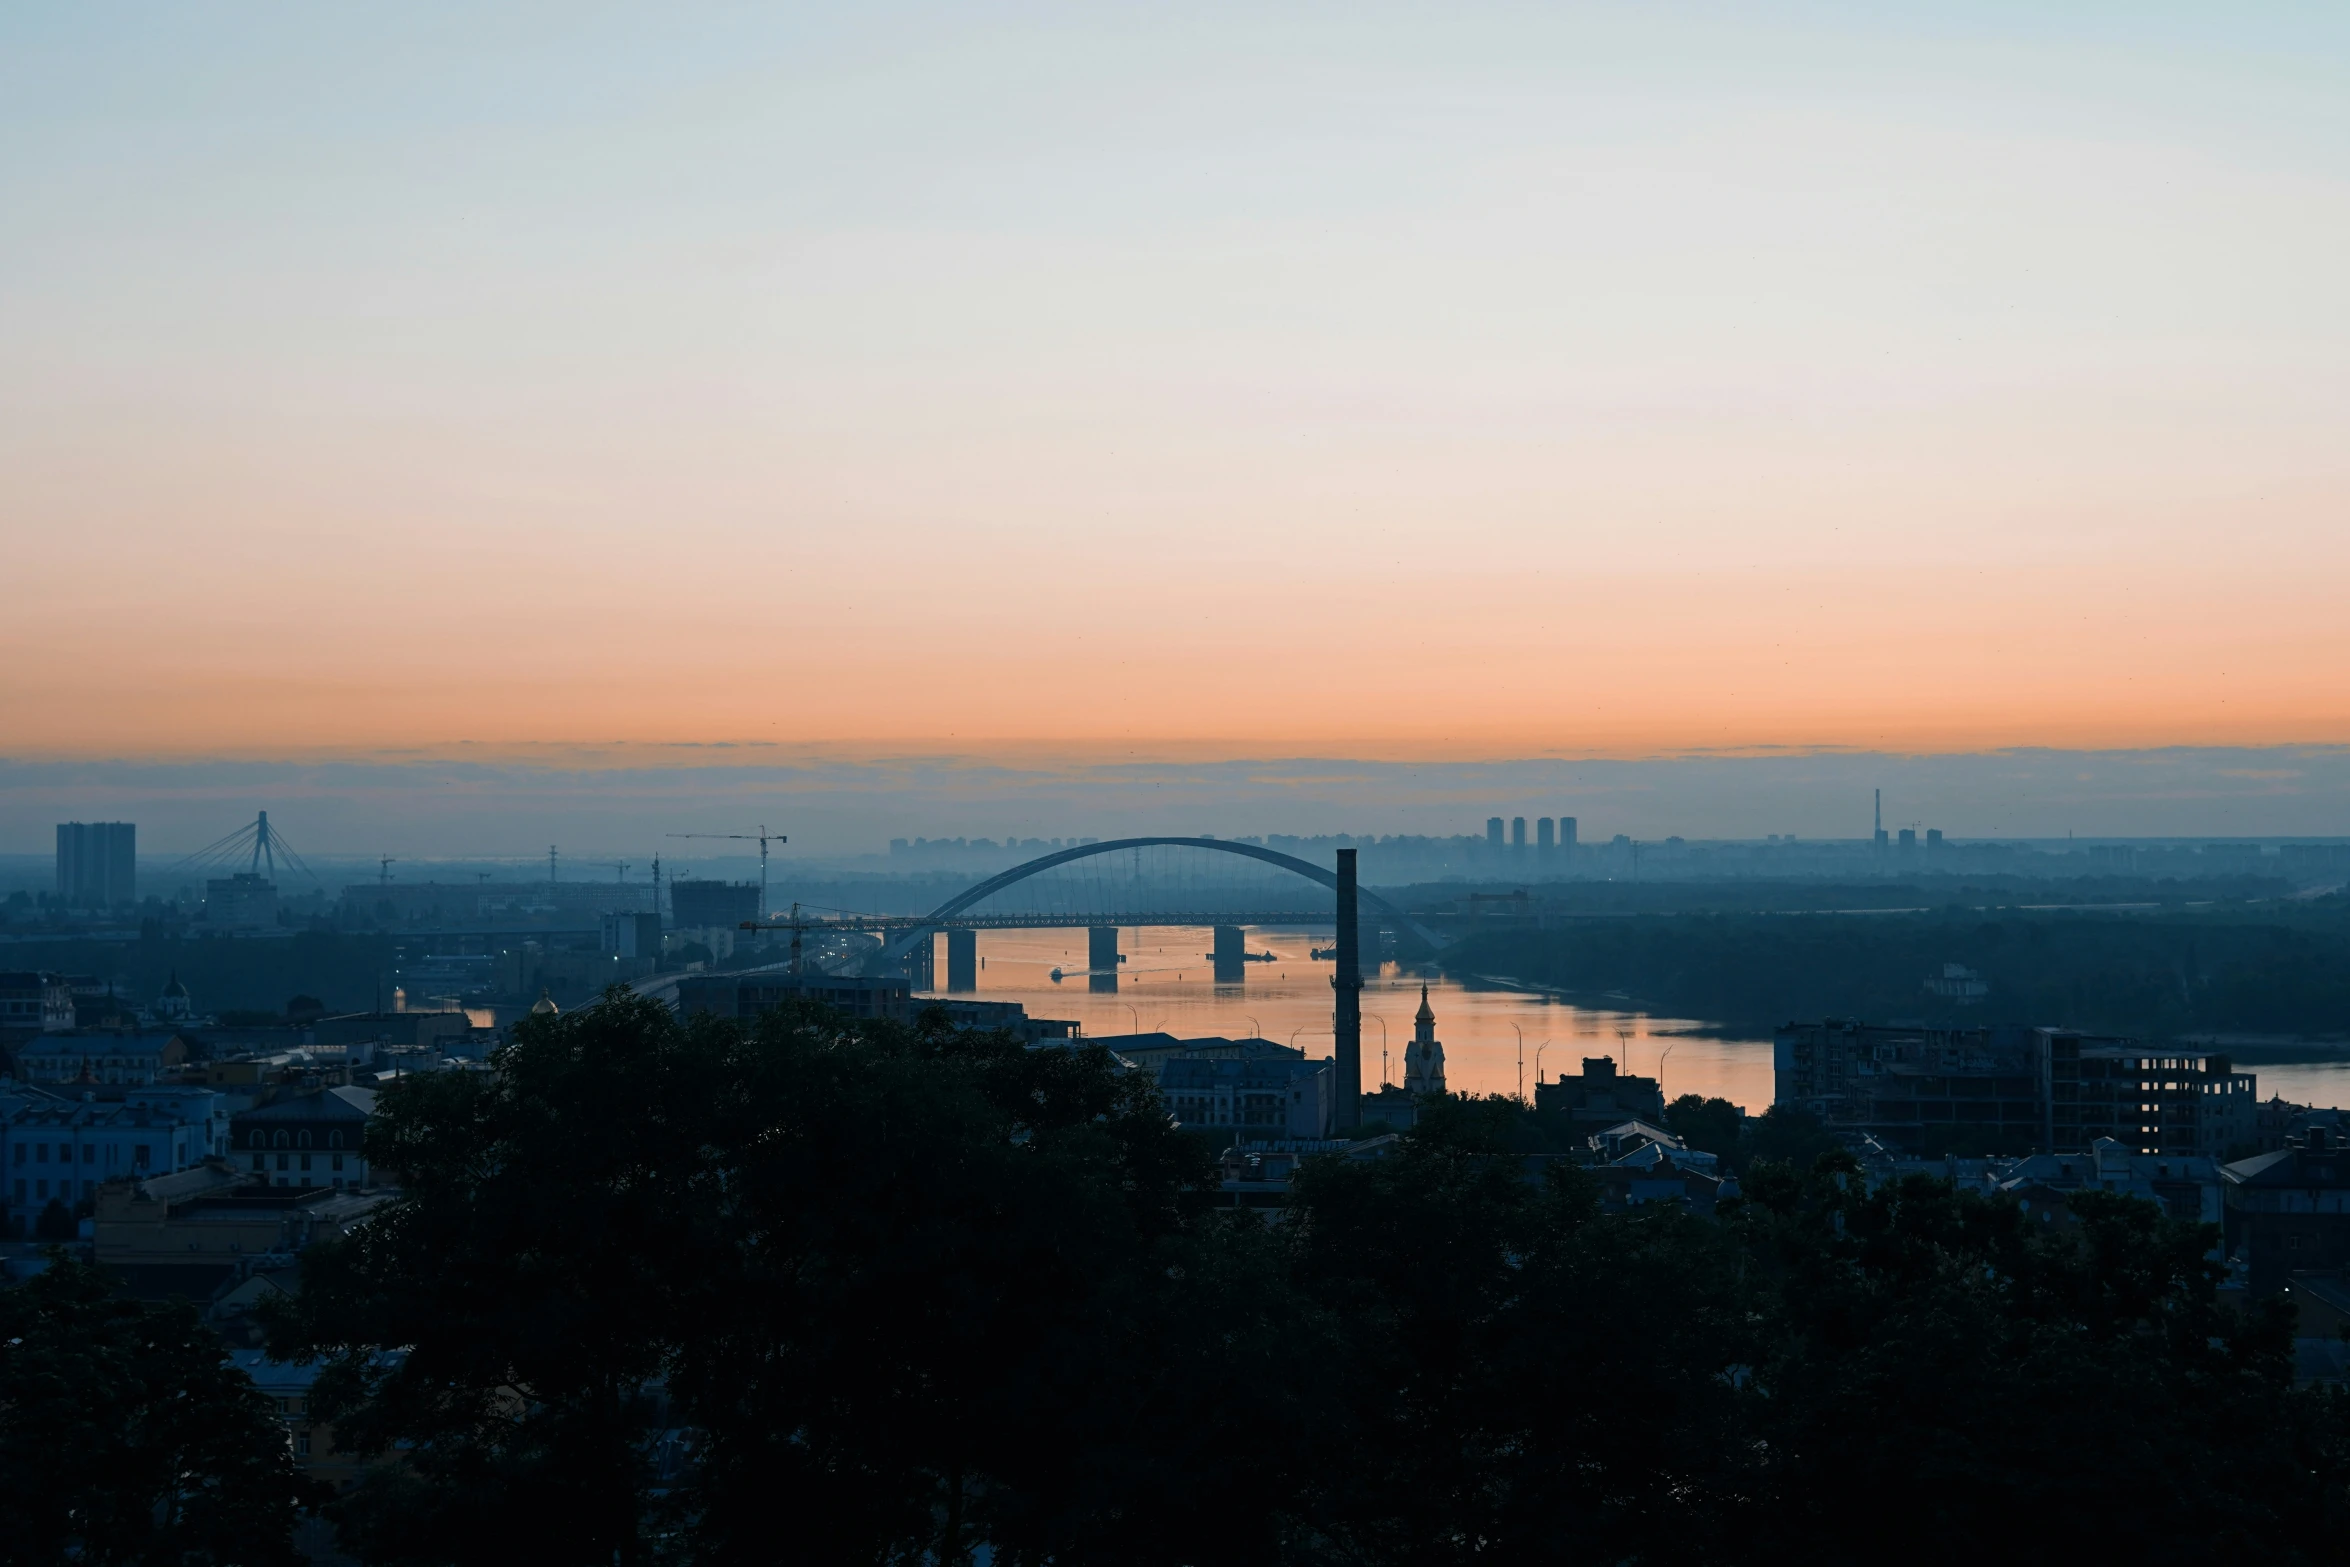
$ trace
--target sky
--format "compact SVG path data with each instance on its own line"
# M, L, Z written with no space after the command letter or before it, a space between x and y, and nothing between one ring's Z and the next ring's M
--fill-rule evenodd
M13 586L0 626L0 753L22 768L383 765L461 753L602 777L608 748L730 744L973 760L1326 757L1434 767L1782 749L1911 757L2333 746L2350 741L2350 289L2350 10L2336 5L917 6L96 4L0 8L0 504Z

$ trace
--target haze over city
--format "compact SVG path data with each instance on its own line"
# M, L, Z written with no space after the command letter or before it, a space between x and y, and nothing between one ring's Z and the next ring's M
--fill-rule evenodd
M2299 4L1183 4L106 3L0 8L0 505L14 590L0 619L0 1561L319 1567L886 1562L942 1567L1585 1567L2337 1563L2350 1492L2350 9Z

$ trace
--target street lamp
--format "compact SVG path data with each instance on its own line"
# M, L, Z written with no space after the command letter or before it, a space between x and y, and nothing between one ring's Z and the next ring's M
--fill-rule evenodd
M1542 1054L1550 1041L1546 1039L1538 1045L1536 1055L1536 1074L1537 1092L1543 1081L1542 1072Z
M1517 1037L1517 1097L1522 1104L1525 1098L1524 1087L1524 1049L1522 1028L1513 1021L1511 1025Z

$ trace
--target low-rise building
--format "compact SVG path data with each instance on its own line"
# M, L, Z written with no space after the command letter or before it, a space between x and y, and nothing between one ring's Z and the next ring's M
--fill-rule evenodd
M959 1030L986 1032L1007 1031L1027 1044L1051 1040L1065 1041L1076 1038L1081 1030L1074 1020L1030 1018L1023 1003L1011 1001L990 1001L944 997L925 997L909 1002L917 1016L934 1008L944 1012L951 1024Z
M230 1117L230 1157L250 1179L297 1190L369 1187L371 1183L363 1136L377 1106L376 1090L335 1086L297 1094L246 1110Z
M179 1295L197 1303L211 1300L221 1284L239 1275L254 1258L292 1257L314 1241L346 1232L390 1195L326 1189L300 1190L257 1184L222 1160L174 1174L142 1180L120 1179L103 1183L97 1192L93 1228L95 1260L120 1276L134 1293L153 1297Z
M2311 1125L2288 1147L2230 1164L2222 1169L2225 1243L2231 1257L2241 1252L2248 1265L2251 1291L2256 1297L2275 1294L2295 1272L2336 1273L2350 1267L2350 1164L2339 1136L2328 1126Z
M2272 1095L2271 1099L2259 1103L2255 1109L2255 1152L2272 1152L2284 1148L2300 1131L2312 1107L2284 1100L2281 1095Z
M1646 1121L1630 1120L1597 1130L1587 1141L1594 1162L1589 1172L1600 1185L1602 1206L1618 1210L1656 1202L1677 1201L1702 1214L1712 1215L1721 1201L1738 1196L1737 1180L1723 1172L1717 1155L1692 1148L1670 1131Z
M1664 1118L1664 1103L1658 1079L1621 1073L1614 1057L1583 1058L1581 1075L1572 1077L1562 1072L1554 1082L1537 1082L1535 1102L1538 1113L1565 1115L1574 1134L1583 1135L1632 1118L1660 1124Z
M153 1084L170 1077L187 1060L187 1043L177 1034L94 1033L90 1034L49 1034L19 1049L17 1074L28 1083Z
M168 1174L188 1169L217 1154L225 1130L217 1096L200 1089L167 1087L102 1099L94 1092L72 1097L32 1089L11 1095L0 1111L0 1194L11 1227L23 1230L53 1200L70 1208L95 1199L99 1187L107 1180Z
M1320 1139L1330 1136L1334 1112L1333 1063L1295 1058L1178 1058L1161 1062L1157 1082L1168 1111L1184 1129L1249 1139L1279 1138Z
M1363 1095L1360 1100L1360 1127L1383 1127L1391 1131L1400 1132L1416 1129L1421 1107L1420 1097L1392 1083L1383 1084L1374 1092Z
M66 975L41 971L0 971L0 1040L18 1041L31 1039L40 1035L69 1031L75 1027L75 997L70 979Z
M1257 1036L1236 1037L1214 1036L1179 1037L1165 1031L1087 1036L1083 1043L1107 1048L1122 1059L1155 1075L1164 1062L1180 1059L1224 1060L1263 1059L1304 1060L1305 1051Z
M76 1029L83 1031L103 1030L124 1033L135 1031L139 1026L139 1009L132 999L118 994L111 982L97 975L72 975L67 977L74 996Z
M2097 1190L2137 1197L2154 1203L2170 1217L2191 1222L2223 1224L2225 1208L2220 1164L2215 1160L2197 1156L2138 1155L2116 1138L2098 1138L2086 1152L2035 1155L2014 1162L1995 1188L2019 1199L2033 1223L2059 1227L2076 1222L2068 1199L2082 1191Z
M1219 1156L1220 1192L1224 1203L1234 1207L1269 1209L1285 1207L1297 1169L1305 1159L1322 1154L1353 1155L1362 1144L1346 1139L1273 1138L1234 1143Z

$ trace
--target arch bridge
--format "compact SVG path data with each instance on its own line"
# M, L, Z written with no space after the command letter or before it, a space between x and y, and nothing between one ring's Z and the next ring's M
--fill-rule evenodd
M1206 837L1144 836L1079 845L1045 854L978 882L922 916L824 923L888 932L870 966L878 972L913 972L926 980L931 938L948 931L950 987L967 955L968 932L983 928L1087 928L1096 932L1088 968L1099 974L1106 943L1108 972L1115 974L1115 930L1142 925L1209 927L1216 930L1219 955L1239 961L1238 926L1291 922L1318 923L1333 919L1339 880L1335 870L1260 845ZM1176 877L1145 881L1140 872L1142 850L1193 850L1255 862L1332 892L1332 903L1281 897L1263 886L1208 888ZM983 908L1012 888L1065 866L1120 854L1134 854L1137 873L1129 882L1091 886L1085 910ZM1445 944L1437 934L1377 894L1357 889L1361 917L1431 951Z

